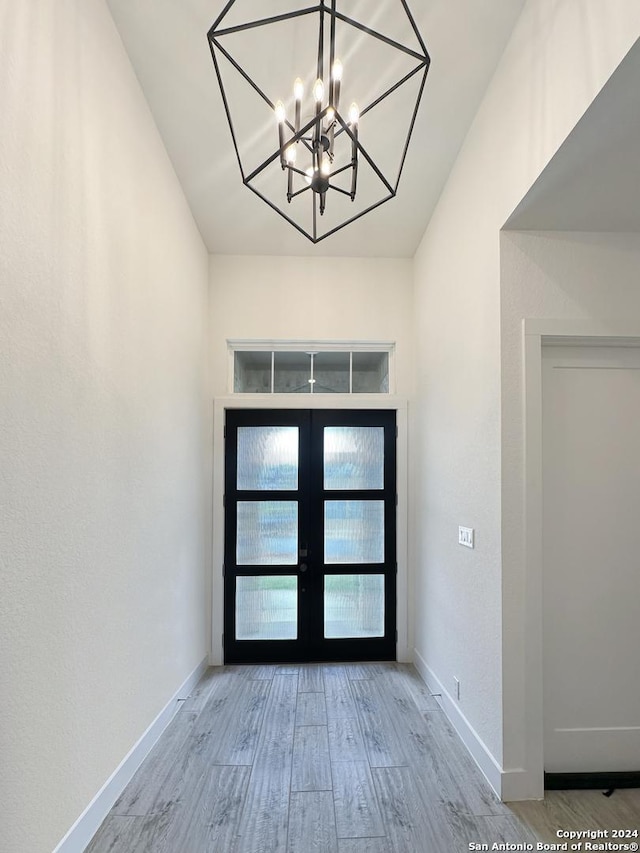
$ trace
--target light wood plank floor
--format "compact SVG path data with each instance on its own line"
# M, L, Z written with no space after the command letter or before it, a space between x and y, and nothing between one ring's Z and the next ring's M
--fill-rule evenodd
M640 790L618 790L609 799L597 791L548 793L545 801L506 805L497 800L415 670L407 664L372 664L226 667L210 669L175 717L97 832L86 853L463 853L475 844L514 843L558 842L557 829L637 829L640 825Z

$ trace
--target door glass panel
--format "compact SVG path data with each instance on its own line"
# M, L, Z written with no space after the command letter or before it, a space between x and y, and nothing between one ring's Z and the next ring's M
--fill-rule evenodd
M325 501L324 510L324 556L326 564L384 563L384 501Z
M346 489L384 489L384 427L324 427L324 490Z
M298 446L299 442L298 427L268 426L258 427L239 427L237 439L237 489L242 490L298 490Z
M237 501L237 522L236 561L238 565L296 565L298 556L298 505L296 501Z
M239 576L237 580L236 593L236 640L281 640L297 638L297 617L298 601L297 578L289 576L272 576L250 577Z
M325 579L324 600L324 638L384 637L384 617L385 613L384 594L384 574L371 575L356 574L358 575L327 575Z

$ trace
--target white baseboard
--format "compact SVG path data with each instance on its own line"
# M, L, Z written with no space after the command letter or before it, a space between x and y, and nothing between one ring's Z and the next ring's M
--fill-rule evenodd
M118 798L158 739L179 709L180 705L200 679L208 667L208 657L205 657L187 678L171 698L139 739L56 847L53 853L82 853L85 849Z
M437 700L479 768L498 797L503 798L503 772L501 767L465 716L456 702L430 668L418 650L414 648L414 665L427 685L431 693L438 694Z
M502 771L502 800L506 802L511 802L529 800L540 800L544 799L544 775L542 771L536 773L520 768L516 769L510 769Z

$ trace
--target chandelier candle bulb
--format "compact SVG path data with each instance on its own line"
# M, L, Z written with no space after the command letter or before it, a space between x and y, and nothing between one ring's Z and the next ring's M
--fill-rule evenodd
M286 160L288 165L295 165L297 158L297 151L296 144L292 143L287 147L285 152Z
M321 107L324 96L324 84L322 79L318 78L314 84L313 93L314 99L318 107Z

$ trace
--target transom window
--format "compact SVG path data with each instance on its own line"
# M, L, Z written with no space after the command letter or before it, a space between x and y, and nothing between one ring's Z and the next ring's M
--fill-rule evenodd
M292 344L268 342L230 342L229 345L233 370L231 387L234 393L251 394L390 394L390 363L394 344L369 344L357 343L332 344L313 342Z

